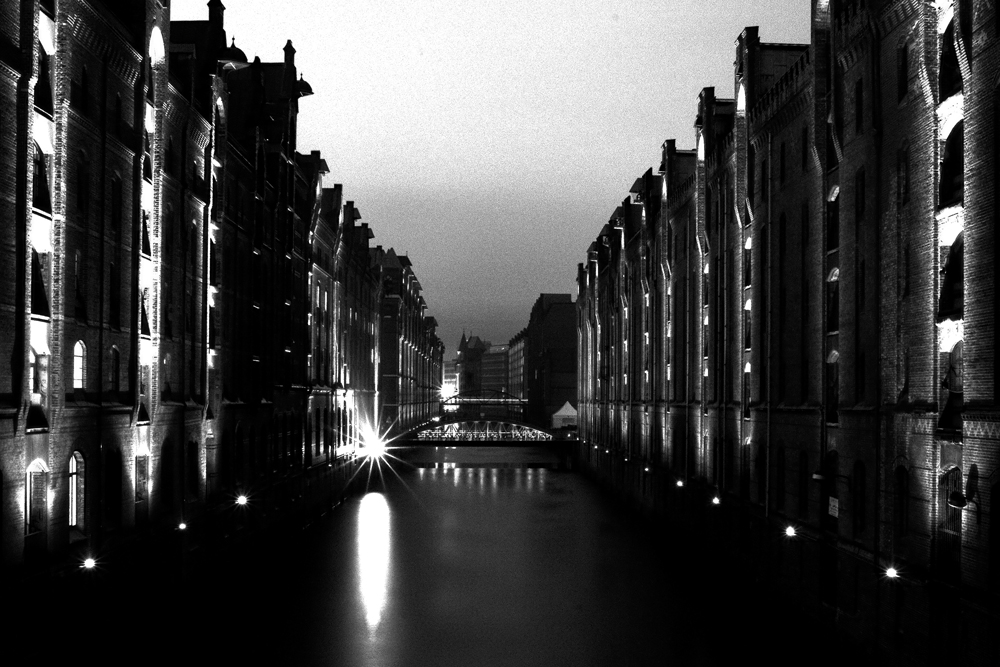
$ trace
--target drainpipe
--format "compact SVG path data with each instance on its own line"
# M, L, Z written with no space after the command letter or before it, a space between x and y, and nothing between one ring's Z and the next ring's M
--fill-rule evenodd
M772 407L772 396L771 387L773 383L772 360L772 329L773 297L771 288L772 278L773 254L768 247L772 239L770 233L764 233L765 241L762 248L767 258L766 266L762 267L766 273L766 281L764 288L767 300L767 310L765 314L766 330L765 350L766 358L767 380L766 387L762 387L763 397L766 403L765 452L765 470L764 509L765 521L770 517L770 468L772 444L771 439ZM767 216L765 222L768 231L771 226L772 216L773 184L771 180L771 173L773 169L773 137L769 132L767 140L768 173L762 174L762 179L767 179L768 185L768 197L765 203L767 207Z
M691 256L693 251L690 242L690 228L689 226L686 247L685 320L685 346L687 350L685 364L685 393L684 402L686 406L685 431L685 445L684 476L685 484L689 483L691 451L690 440L691 412L692 404L691 395L692 389L691 385L692 381L691 370L693 366L691 362L691 341L693 337L690 323L692 303L691 294L692 289L691 270ZM697 197L694 203L697 207ZM695 227L695 237L698 231Z
M875 484L874 493L875 507L873 559L876 579L875 594L875 652L878 653L880 642L881 588L878 575L881 559L880 539L881 513L882 451L882 380L880 371L876 375L875 414L876 429L875 436ZM881 109L881 76L880 59L876 57L870 59L872 72L870 79L872 83L872 128L874 135L875 159L875 218L876 222L875 249L876 260L872 265L880 267L882 254L881 230L882 204L882 180L878 176L882 173L883 153L883 141ZM871 34L872 44L871 53L881 54L881 35L873 19L869 16L869 30ZM874 292L875 312L881 313L881 286ZM881 346L881 334L878 339Z
M726 394L729 365L729 305L728 265L726 254L728 250L728 226L723 219L721 226L720 250L722 254L722 259L718 279L721 283L723 296L721 312L717 314L722 318L722 328L723 334L720 347L721 353L721 381L718 417L722 452L716 455L721 464L718 471L719 488L715 491L721 496L722 492L726 485L725 469L726 433L726 408L729 398ZM734 180L734 196L735 194L735 178Z

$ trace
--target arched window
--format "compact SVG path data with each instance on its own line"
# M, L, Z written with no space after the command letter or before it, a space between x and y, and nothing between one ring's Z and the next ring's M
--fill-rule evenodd
M959 233L955 240L951 245L944 269L937 316L937 321L941 322L945 320L960 320L964 318L964 231Z
M33 176L33 193L32 204L33 208L42 213L52 214L51 199L48 184L47 170L45 161L45 157L39 145L35 142L34 147Z
M964 406L963 352L963 341L958 341L951 350L949 357L949 365L946 377L942 384L949 391L945 406L938 421L938 428L960 430L963 425L962 414Z
M827 333L833 333L839 331L839 268L833 268L827 276L827 290L826 329Z
M960 120L949 133L945 144L942 159L940 174L938 208L962 204L964 195L964 121Z
M116 394L120 391L120 378L121 374L120 363L120 352L116 346L112 346L110 356L110 381L109 383L110 391Z
M836 350L832 350L827 358L826 365L826 389L825 393L826 403L826 419L828 423L837 423L839 419L839 354Z
M962 92L962 77L957 56L955 41L954 21L952 20L941 37L939 73L939 102L945 100L958 93Z
M69 460L69 473L68 477L69 485L68 491L69 501L69 513L68 520L70 528L75 528L81 531L85 531L85 486L86 480L84 459L80 451L74 451Z
M965 501L957 502L962 493L963 476L961 468L953 467L940 478L938 501L938 515L939 519L937 540L939 547L936 551L936 564L940 576L953 580L960 576L962 519L962 505Z
M86 345L82 341L77 341L74 347L73 360L73 389L85 389L86 383L87 355Z
M49 469L41 459L35 459L26 469L26 494L25 529L27 534L37 533L45 530L47 517L48 477Z

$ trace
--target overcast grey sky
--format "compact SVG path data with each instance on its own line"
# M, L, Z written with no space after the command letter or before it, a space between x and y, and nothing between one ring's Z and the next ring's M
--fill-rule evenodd
M321 150L331 169L326 184L340 183L376 233L375 242L409 255L451 358L463 330L502 344L526 325L532 304L541 292L576 292L576 269L588 246L639 175L658 164L662 141L676 137L679 147L693 148L697 96L703 87L715 86L719 96L731 97L734 41L745 26L758 24L763 42L808 42L810 3L806 0L531 0L464 2L457 0L226 0L226 31L251 58L280 62L286 38L296 46L296 64L316 94L300 102L299 151ZM207 0L173 0L173 20L207 19Z

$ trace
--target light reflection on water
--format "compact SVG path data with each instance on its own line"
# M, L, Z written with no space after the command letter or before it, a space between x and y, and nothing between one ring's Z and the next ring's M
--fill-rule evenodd
M361 499L358 517L357 542L359 569L359 587L369 629L374 630L380 622L382 611L386 603L391 544L390 511L387 501L381 493L368 493Z
M516 493L545 493L549 470L545 468L509 468L499 469L495 467L471 467L457 466L453 463L444 463L440 469L437 464L430 468L417 468L418 482L435 482L439 471L455 488L463 487L471 491L476 490L480 496L485 496L488 488L491 496L495 496L502 487L512 488Z

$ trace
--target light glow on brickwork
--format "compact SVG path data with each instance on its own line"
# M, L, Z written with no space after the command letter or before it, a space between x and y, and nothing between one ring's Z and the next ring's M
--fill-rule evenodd
M964 339L964 320L952 320L948 319L936 324L939 335L939 351L948 353L952 351L956 344Z

